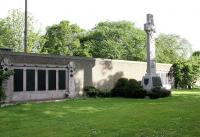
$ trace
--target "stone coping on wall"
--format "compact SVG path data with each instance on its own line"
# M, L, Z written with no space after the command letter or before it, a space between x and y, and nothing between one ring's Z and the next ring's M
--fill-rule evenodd
M77 60L94 61L105 61L112 62L129 63L134 63L138 64L138 63L142 64L146 64L146 62L137 61L123 60L112 59L96 58L85 57L71 56L58 55L46 54L42 54L32 53L16 52L8 52L0 51L0 59L2 59L5 55L5 57L8 56L20 56L25 58L26 60L26 57L31 57L48 58L60 59L69 60ZM169 66L173 64L161 63L156 63L156 64L160 65Z

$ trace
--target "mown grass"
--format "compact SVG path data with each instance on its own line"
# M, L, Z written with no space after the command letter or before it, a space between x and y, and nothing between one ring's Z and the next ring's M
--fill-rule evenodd
M69 100L60 102L40 103L29 103L0 108L0 137L74 137L166 137L196 137L200 136L200 89L189 91L174 91L172 97L153 100L149 99L135 99L113 98L104 98L90 99L92 98Z

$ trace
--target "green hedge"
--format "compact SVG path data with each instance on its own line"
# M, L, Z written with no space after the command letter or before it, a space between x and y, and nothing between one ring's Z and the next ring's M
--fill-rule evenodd
M114 87L111 91L109 90L100 90L92 86L88 86L84 88L84 92L86 96L91 97L118 97L135 98L144 98L147 96L149 96L149 98L154 99L160 98L167 97L171 95L171 91L160 87L153 88L150 92L147 92L142 88L141 83L134 79L129 79L129 80L126 78L120 78L116 83Z
M171 91L160 87L155 87L157 88L153 88L151 91L151 92L148 93L149 98L154 99L166 97L171 96Z
M145 98L147 94L145 90L144 91L141 85L140 82L136 81L138 80L133 79L129 79L129 80L126 78L120 78L117 82L114 87L111 91L113 96L121 97L134 98Z
M84 92L86 96L91 97L111 97L111 92L108 90L100 90L92 86L88 86L84 88Z

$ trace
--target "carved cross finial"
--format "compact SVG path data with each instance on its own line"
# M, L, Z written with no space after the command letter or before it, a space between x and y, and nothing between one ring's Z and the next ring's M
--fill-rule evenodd
M147 23L148 23L152 25L154 25L153 15L151 14L147 14Z
M154 23L153 16L152 14L147 14L147 21L144 25L144 30L148 33L155 33L155 27Z

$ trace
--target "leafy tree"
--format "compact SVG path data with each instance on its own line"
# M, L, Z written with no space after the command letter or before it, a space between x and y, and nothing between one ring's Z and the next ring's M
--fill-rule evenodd
M7 28L5 20L1 19L0 20L0 47L10 47L12 44L12 40L11 42L12 37L11 32L12 34L12 30L8 27Z
M194 62L195 64L200 66L200 51L197 51L193 52L193 53L191 57L192 62L193 60L193 64Z
M15 10L11 10L6 18L2 19L0 19L0 47L4 47L11 48L15 51L21 52L22 51L23 51L24 46L23 42L24 38L24 14L21 10L17 9L13 9ZM34 51L34 47L40 36L40 35L39 31L35 31L34 26L33 28L34 22L33 18L29 13L28 18L28 52L32 52Z
M89 31L87 36L84 38L80 40L82 45L86 45L91 49L91 53L93 57L107 58L114 59L136 60L145 60L145 36L146 36L144 31L137 28L136 28L132 22L124 21L120 21L116 22L104 21L106 22L101 22L97 24L97 26L90 31Z
M41 52L46 53L61 55L81 56L90 56L90 54L88 52L87 47L85 47L81 46L79 38L80 39L84 33L84 30L82 29L78 26L74 24L70 24L70 22L68 21L62 21L58 24L56 24L51 26L47 28L47 31L43 38L44 38L44 43L42 47Z
M163 63L173 63L177 62L177 61L182 59L186 59L190 56L192 51L191 46L191 45L186 39L179 37L181 36L174 35L160 34L156 40L156 53L157 61Z
M197 80L200 76L200 68L199 64L197 64L194 62L190 60L186 60L188 61L180 61L176 63L174 63L170 69L170 73L171 73L174 79L175 84L175 88L181 87L182 88L190 88L195 84Z
M191 61L195 67L195 69L199 72L196 77L198 78L196 78L198 82L199 79L200 81L200 51L195 51L197 52L193 52L193 53L190 60L191 60Z
M197 51L193 52L192 56L195 57L200 57L200 51Z

